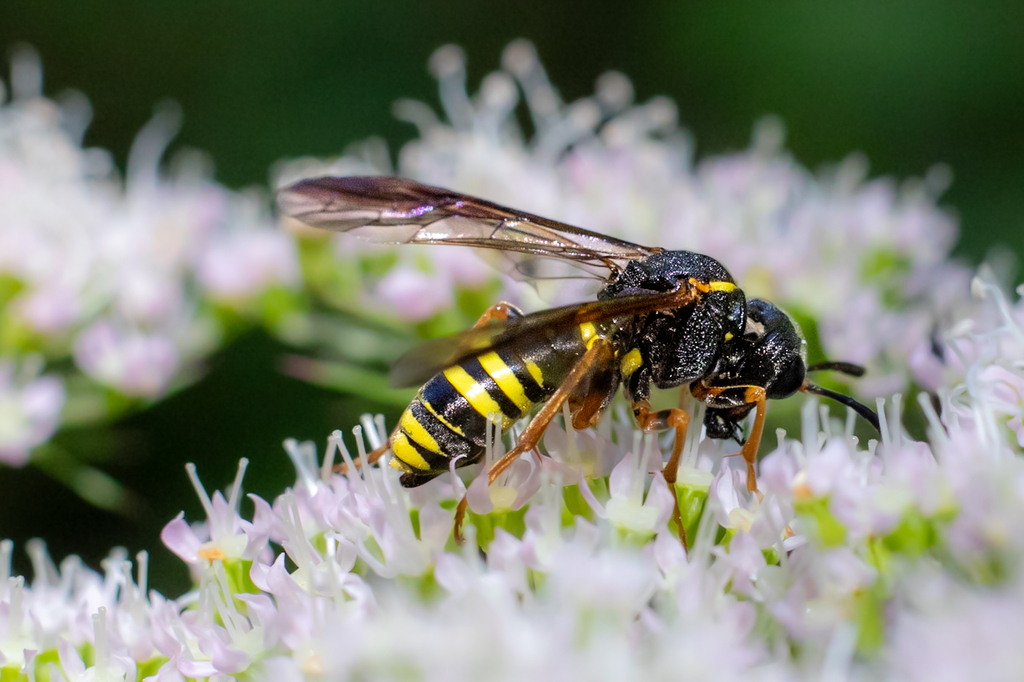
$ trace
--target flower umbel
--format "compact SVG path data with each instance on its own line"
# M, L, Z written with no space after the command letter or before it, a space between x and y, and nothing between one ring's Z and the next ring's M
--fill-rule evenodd
M415 102L398 108L421 132L400 154L401 173L646 243L723 255L751 293L769 295L815 328L824 348L879 369L864 391L888 394L914 373L936 390L916 398L928 425L928 441L913 439L904 427L900 394L879 401L881 438L864 443L813 399L804 401L800 439L778 432L778 446L760 462L763 499L746 492L746 470L726 446L706 439L700 403L689 404L691 422L673 492L664 482L662 444L613 405L599 428L575 433L569 416L550 426L542 443L489 487L477 467L455 470L413 490L402 487L385 454L378 466L354 466L387 438L382 417L365 416L355 429L356 459L339 431L331 435L322 460L313 443L284 442L296 470L295 484L270 501L255 496L252 519L241 515L245 459L226 493L208 493L191 464L187 469L206 519L190 525L183 513L167 524L161 539L191 569L194 589L174 601L147 589L147 557L114 550L96 573L74 556L55 566L41 541L28 543L34 579L12 575L12 543L0 541L0 676L5 680L525 680L713 679L717 680L1018 679L1024 675L1016 634L1024 605L1024 302L1010 299L983 270L968 301L965 271L946 260L955 227L933 204L941 173L902 189L863 179L860 161L847 161L829 175L811 176L781 151L778 126L765 122L748 151L693 163L669 101L633 105L630 83L618 73L600 78L595 95L567 105L550 83L531 46L518 41L505 51L501 70L486 77L476 97L467 95L462 54L447 46L432 61L447 121ZM75 340L80 370L127 393L159 394L193 348L173 334L204 316L183 299L182 272L201 281L217 306L235 305L271 282L289 282L295 273L270 237L245 249L222 233L198 253L187 228L162 256L131 230L98 240L113 252L125 247L138 261L107 271L83 251L48 289L53 259L1 264L4 319L16 319L16 359L0 366L0 455L16 462L51 433L65 393L31 357L51 358L51 339ZM96 206L92 182L110 189L110 168L83 151L70 131L55 132L53 104L38 97L36 62L21 60L13 101L0 112L18 123L0 130L0 181L10 171L27 194L41 176L79 202L86 232L110 216L114 225L138 221L147 236L166 221L214 230L192 213L223 210L224 195L206 180L165 179L155 170L168 134L165 118L141 132L127 183ZM306 282L325 300L353 309L365 284L370 306L393 298L400 319L454 325L450 300L486 290L485 274L453 251L418 257L361 249L325 253L303 243ZM49 216L14 212L41 229L0 231L1 240L34 239L41 255L63 254L77 232L58 233ZM331 171L385 170L372 147L336 162ZM455 506L467 489L470 508L464 548L450 536ZM960 321L932 335L932 307L940 304ZM252 264L242 273L224 265L223 249L228 242ZM508 448L491 419L486 467ZM528 140L516 124L520 96L537 132ZM532 299L506 281L485 293ZM63 142L36 147L27 129ZM343 259L358 266L322 276ZM677 502L684 532L670 525ZM339 455L347 473L333 473Z

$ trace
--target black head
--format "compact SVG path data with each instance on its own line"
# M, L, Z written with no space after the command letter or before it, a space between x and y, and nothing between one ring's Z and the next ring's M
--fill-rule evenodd
M808 367L806 360L806 343L798 326L789 316L773 304L761 299L749 299L746 304L747 318L744 334L726 342L713 372L701 382L705 387L758 386L765 388L768 399L782 399L801 391L814 393L828 397L854 409L877 429L879 420L873 411L849 397L817 386L806 380L806 372L829 369L857 376L863 375L863 369L855 365L839 362L823 363ZM744 400L745 390L739 389L707 397L708 407L704 421L708 437L740 439L740 424L754 406Z
M746 302L746 322L743 333L727 341L713 371L703 382L706 387L740 386L751 385L765 388L769 399L779 399L787 397L799 390L804 381L806 369L806 344L801 333L789 316L774 305L761 299L751 299ZM708 405L722 407L736 406L735 397L723 393L721 399Z

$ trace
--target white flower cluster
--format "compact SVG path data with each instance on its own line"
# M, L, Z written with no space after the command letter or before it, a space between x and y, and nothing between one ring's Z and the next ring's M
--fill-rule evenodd
M880 397L905 388L911 378L906 359L916 352L925 354L935 323L949 323L939 315L966 300L970 272L947 259L958 233L954 219L936 207L936 198L948 182L948 172L941 168L899 187L889 179L866 180L866 161L854 155L821 175L812 175L783 150L781 124L771 119L759 124L749 150L695 161L692 142L676 123L676 104L662 97L634 105L631 82L618 72L599 77L595 95L570 103L563 102L530 44L519 40L504 50L502 69L485 76L476 95L468 95L463 53L455 46L443 47L431 58L431 70L438 77L445 121L423 103L404 101L396 105L397 116L416 125L420 136L402 148L394 170L378 145L371 142L334 161L301 160L281 167L279 186L307 176L393 173L646 245L695 251L720 259L749 296L767 298L792 313L829 356L869 366L869 374L857 387L862 394ZM392 310L402 319L420 322L449 309L460 290L477 286L488 278L486 266L451 248L394 249L395 265L374 279L367 308ZM537 306L530 293L505 282L505 298ZM569 287L543 295L561 302L580 300L581 290ZM346 241L339 249L342 261L368 249ZM534 133L527 136L519 125L521 96Z
M56 571L40 543L29 546L36 576L31 585L9 573L11 544L0 544L0 665L5 680L432 680L869 680L1019 679L1024 673L1016 637L1024 611L1024 454L1020 422L1024 409L1024 301L1011 307L992 284L978 279L975 290L986 295L963 338L975 349L964 383L939 391L938 411L925 393L920 401L929 422L930 442L913 441L901 427L899 398L881 409L882 438L862 447L854 436L852 415L845 425L808 400L800 440L779 436L779 447L761 462L762 501L746 492L745 469L697 432L689 433L675 491L664 484L658 442L637 435L622 414L597 431L567 433L553 426L546 437L544 458L525 457L489 490L473 483L466 547L457 547L450 536L454 502L465 490L454 474L413 490L403 489L389 466L358 471L339 431L320 462L312 443L285 443L298 474L296 484L271 503L252 495L256 510L251 521L238 515L245 459L228 494L207 495L192 465L188 469L208 519L192 526L180 515L165 527L162 540L191 567L197 588L175 601L146 590L144 554L135 579L122 551L113 553L100 577L71 557ZM359 456L383 436L383 422L366 417L355 432ZM685 551L672 517L676 500L689 546ZM338 453L349 468L345 475L331 473ZM501 454L495 441L487 457Z
M294 245L262 208L258 197L235 194L209 179L204 160L196 154L183 159L174 175L161 172L160 160L179 123L176 109L164 106L140 132L133 144L124 180L120 178L109 154L80 144L91 114L87 100L80 94L67 95L60 103L42 97L41 66L36 55L24 48L14 55L9 92L0 81L0 330L0 461L23 463L30 449L50 438L64 404L63 377L51 370L38 380L18 380L24 372L10 369L25 363L37 369L41 357L49 367L73 358L75 367L95 385L133 399L152 399L163 395L188 368L220 342L223 332L217 309L244 310L269 289L297 283L299 273ZM82 413L87 383L77 379L68 383L68 405Z

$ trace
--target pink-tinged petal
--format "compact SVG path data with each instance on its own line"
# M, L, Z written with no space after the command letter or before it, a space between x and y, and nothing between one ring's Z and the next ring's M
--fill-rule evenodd
M235 598L246 603L248 607L250 619L255 615L255 620L254 624L257 624L265 626L273 621L278 615L278 610L273 600L267 594L238 594Z
M945 374L948 368L945 362L934 352L933 345L930 340L923 339L911 353L908 358L908 366L916 382L929 390L935 390L943 385ZM948 348L944 350L947 357L953 355Z
M151 612L151 626L152 640L155 647L163 656L173 657L179 654L183 646L176 637L175 626L179 620L176 603L165 599L156 592L152 592L150 599L152 607Z
M218 672L211 661L197 661L184 656L179 656L176 663L178 670L184 677L194 679L211 677Z
M84 674L86 669L84 663L75 648L73 647L62 637L58 642L58 654L60 663L64 672L69 679L79 678Z
M749 596L754 596L754 585L758 572L768 564L757 542L751 534L740 531L730 540L728 554L723 557L731 569L733 588L736 592ZM716 548L716 553L720 553L720 548Z
M668 520L672 513L675 503L675 499L673 495L670 491L662 474L659 470L653 476L652 482L646 498L643 507L653 508L657 510L658 514L655 528L661 528Z
M466 591L472 585L474 577L472 572L462 559L450 553L445 553L437 557L434 569L434 576L440 586L452 594L460 594Z
M583 469L578 470L578 488L585 501L590 507L598 518L607 519L607 512L605 508L597 499L593 492L589 487L585 479Z
M663 574L668 575L686 564L687 560L686 553L678 538L669 533L658 533L654 541L653 554L656 564Z
M452 531L453 518L452 513L437 504L429 504L420 509L420 530L419 534L421 542L432 551L439 551L443 549ZM484 475L480 477L480 479L487 479Z
M494 508L490 493L488 482L488 477L484 475L480 475L475 478L467 489L466 496L469 509L475 513L483 515L491 513Z
M517 496L512 506L512 510L520 510L537 493L541 485L541 467L532 457L528 459L520 459L514 466L518 465L518 469L512 473L516 482Z
M253 660L248 654L232 648L223 640L221 635L222 629L215 627L214 632L209 637L199 637L199 649L209 656L213 665L219 672L231 675L239 673L247 669Z
M613 469L609 477L609 492L611 497L628 497L630 492L633 471L636 467L635 462L636 456L633 452L629 452L625 456Z
M295 600L305 593L304 591L292 578L285 567L284 560L284 554L280 554L275 562L267 573L266 579L268 587L266 591L279 598Z
M279 543L288 537L283 522L269 503L257 495L249 494L248 496L254 505L254 511L252 525L255 533L266 536L274 541Z
M759 464L758 487L767 496L781 496L786 499L790 498L792 494L791 485L799 470L799 466L791 453L786 449L780 448L765 456Z
M185 682L185 679L178 669L175 660L172 659L165 662L158 670L156 675L143 678L143 682Z
M522 541L501 528L496 528L495 536L488 548L487 555L487 565L491 571L507 574L521 570L522 566L521 554Z
M716 500L717 504L711 505L714 511L717 522L724 527L731 527L732 523L729 518L729 512L740 506L739 498L736 490L738 486L735 471L724 466L722 470L712 482L709 491L708 497Z
M246 545L242 553L243 559L252 561L259 557L268 544L269 540L269 534L258 531L253 524L243 520L239 520L240 530L247 538Z
M271 566L258 561L253 561L250 568L250 578L258 589L264 592L269 592L269 585L268 578ZM279 555L280 560L284 555Z
M827 444L822 452L815 456L809 458L807 468L807 483L815 497L823 497L830 493L839 481L852 467L849 450L847 444L835 438Z
M182 512L166 525L161 532L161 540L169 549L185 562L191 564L199 564L199 559L198 551L203 543L194 533L188 523L184 521L184 512Z
M991 392L993 397L1008 406L1019 409L1024 397L1024 377L1005 368L997 365L990 365L982 370L978 378Z

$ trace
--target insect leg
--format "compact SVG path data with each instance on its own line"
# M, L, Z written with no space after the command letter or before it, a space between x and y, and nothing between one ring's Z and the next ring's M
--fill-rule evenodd
M366 454L365 465L374 465L379 459L390 447L390 437L389 440L377 448ZM347 473L348 469L346 463L342 462L334 466L332 472L343 475ZM357 458L352 462L355 469L361 469L364 463L364 458Z
M474 329L485 325L493 320L504 321L510 318L522 317L523 313L515 306L509 303L503 301L489 307L481 316L473 326Z
M491 467L488 473L488 485L492 484L496 479L524 453L534 449L551 421L560 413L562 406L581 382L589 375L599 356L606 353L610 342L604 338L598 338L575 365L568 376L524 430L515 446ZM457 543L462 544L463 540L461 530L468 504L467 499L464 495L456 510L454 525L454 536Z
M676 476L689 422L689 414L684 410L676 408L665 409L652 413L650 403L645 400L633 402L633 411L639 427L645 431L659 431L671 428L676 430L671 457L663 468L663 475L673 496L674 501L673 518L675 520L684 549L687 548L687 540L684 526L682 522L675 489Z
M747 404L754 404L756 408L755 421L749 437L738 454L744 458L747 466L747 489L760 495L756 483L756 476L754 466L764 427L766 402L767 397L766 390L762 387L750 385L742 385L723 387L703 387L698 383L693 386L692 391L694 396L699 399L719 395L726 392L743 389L742 399Z

